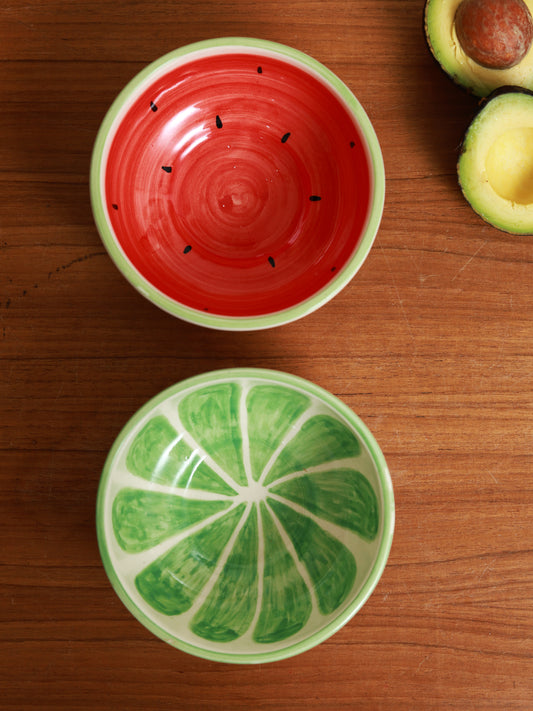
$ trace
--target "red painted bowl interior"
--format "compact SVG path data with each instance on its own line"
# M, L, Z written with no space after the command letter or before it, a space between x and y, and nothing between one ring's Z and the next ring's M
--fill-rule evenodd
M294 307L328 284L350 259L361 238L370 208L372 179L369 158L359 129L341 101L322 82L298 66L271 57L242 54L220 54L194 60L167 72L136 98L120 123L109 149L105 179L106 201L112 227L122 249L139 273L163 294L188 307L225 316L250 317Z

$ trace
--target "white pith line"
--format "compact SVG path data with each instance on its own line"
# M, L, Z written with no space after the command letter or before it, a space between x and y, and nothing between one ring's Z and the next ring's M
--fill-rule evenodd
M241 389L239 415L241 435L241 448L243 460L243 465L248 485L249 486L254 483L251 462L248 423L247 398L250 389L250 385L244 382Z
M191 620L206 601L217 582L223 569L227 562L233 549L238 536L248 519L253 504L246 505L246 507L229 540L221 554L216 566L211 576L205 585L199 593L196 599L189 609L185 612Z
M126 488L139 490L149 493L154 492L183 498L196 501L225 501L234 502L238 499L236 495L227 494L215 492L209 492L202 489L195 489L187 487L182 488L172 484L162 484L156 483L144 478L133 474L125 467L120 467L120 473L121 483L118 492Z
M379 533L373 541L368 542L354 531L329 521L314 514L306 508L295 503L279 495L269 492L268 497L277 501L292 509L297 513L310 519L323 530L335 538L344 545L352 552L352 547L347 540L347 538L355 538L359 547L363 546L374 547L379 539Z
M197 533L206 527L214 523L219 519L233 512L241 504L235 503L234 505L203 520L167 538L154 546L142 551L135 553L128 553L120 549L121 553L127 561L127 565L129 569L128 573L125 573L124 577L129 579L130 584L134 584L134 580L143 569L167 553L175 546L182 542L185 539Z
M242 487L220 467L198 443L183 425L179 416L176 399L164 403L160 406L158 412L166 417L170 423L177 431L185 443L189 445L193 451L198 453L201 457L201 461L208 465L225 483L237 493L240 493ZM174 404L174 408L171 408L171 404ZM151 414L154 416L157 412Z
M309 591L311 598L312 606L312 610L311 614L319 610L318 601L316 597L315 588L314 584L310 577L305 564L300 560L297 552L285 529L270 506L267 499L265 504L288 552L293 560L298 571Z
M321 473L339 469L345 469L354 470L354 463L363 458L363 452L361 454L347 458L324 462L318 465L312 466L305 469L293 472L273 481L266 485L270 491L270 488L287 482L300 477L316 473Z
M272 467L273 467L279 456L289 443L300 431L303 425L313 414L309 412L312 408L311 403L297 420L291 424L289 429L293 430L292 435L288 437L284 436L278 446L271 455L262 472L258 482L259 484L263 485Z
M254 505L256 508L257 517L258 545L257 572L258 577L257 598L256 609L248 630L252 630L252 634L256 627L262 608L264 589L265 550L265 543L262 519L260 508L260 503L256 502Z

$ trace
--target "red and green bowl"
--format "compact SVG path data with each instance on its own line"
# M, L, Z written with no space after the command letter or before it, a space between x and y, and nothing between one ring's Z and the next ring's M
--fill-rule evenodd
M191 44L164 56L141 71L117 97L103 120L93 151L90 182L93 213L102 240L121 273L149 300L177 317L204 326L228 330L250 330L280 325L300 318L322 306L350 282L368 255L381 220L384 200L384 168L379 143L367 115L348 87L321 63L294 49L267 41L244 38L225 38Z
M390 474L380 448L365 424L339 399L309 381L277 371L245 368L211 372L183 381L157 395L134 415L117 437L104 466L97 500L97 531L102 560L113 587L130 612L151 632L182 651L217 662L262 663L283 659L308 650L334 634L356 614L371 595L385 569L394 531L394 499Z

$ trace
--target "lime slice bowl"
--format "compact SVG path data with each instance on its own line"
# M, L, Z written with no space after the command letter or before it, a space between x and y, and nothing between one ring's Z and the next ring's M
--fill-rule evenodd
M213 371L178 383L153 398L132 417L115 441L104 466L97 497L97 536L104 566L114 590L132 614L158 637L187 653L219 662L262 663L283 659L308 650L331 636L354 616L372 593L384 570L392 542L394 526L394 499L390 475L382 452L366 425L341 400L309 381L277 371L251 368Z

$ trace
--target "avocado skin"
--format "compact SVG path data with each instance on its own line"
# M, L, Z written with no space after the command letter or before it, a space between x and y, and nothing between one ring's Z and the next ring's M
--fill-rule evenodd
M428 10L432 0L426 0L424 4L422 23L422 27L426 44L427 47L432 58L435 63L453 85L460 88L473 96L479 96L473 86L463 80L461 76L448 70L444 63L439 58L438 53L431 40L431 30L428 21Z
M486 97L481 98L479 103L480 109L484 106L490 101L500 95L505 94L511 94L515 93L520 94L525 94L533 97L533 90L530 90L524 87L513 85L505 85L495 89Z
M508 76L509 82L502 81L500 86L489 89L486 87L485 80L471 76L461 70L458 64L455 68L446 53L449 47L439 52L438 42L436 43L431 39L435 36L428 18L430 13L436 13L435 9L440 5L444 7L446 0L425 0L423 12L422 25L426 44L433 59L445 75L458 87L467 93L478 98L488 97L497 88L512 85L513 75ZM529 73L526 82L516 82L516 86L525 90L533 89L533 67ZM506 72L512 72L514 68L501 71L487 70L480 66L479 69L489 73L486 77L493 73L498 76ZM533 47L526 57L531 58ZM533 15L533 9L525 0ZM435 16L432 23L435 24ZM527 82L528 86L523 86ZM519 67L521 63L515 66Z
M426 0L423 11L422 24L422 28L426 45L433 60L440 70L443 71L448 80L452 82L456 86L472 94L474 93L472 87L469 86L461 82L457 75L449 72L443 65L439 59L431 40L431 33L428 22L428 11L430 0Z
M465 133L462 141L459 147L459 158L465 150L465 143L468 133L469 128L476 119L483 108L492 100L501 95L516 94L525 94L533 97L533 91L520 86L510 85L504 85L492 91L488 96L479 98L475 114L471 120Z
M474 116L470 122L459 147L459 159L465 150L465 144L470 127L478 117L482 109L491 101L501 95L518 94L523 94L533 96L533 91L525 88L513 85L504 85L492 91L488 96L479 98L477 109Z

